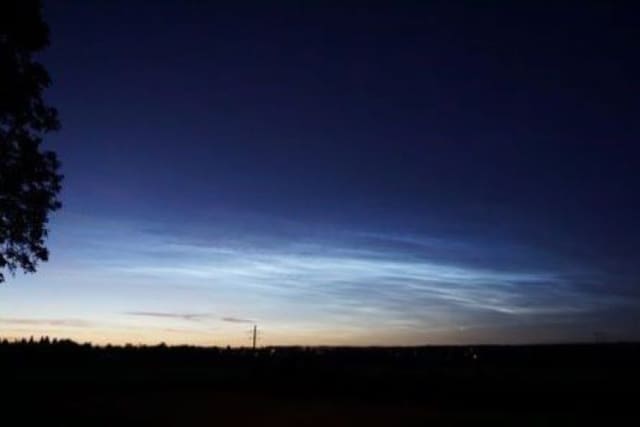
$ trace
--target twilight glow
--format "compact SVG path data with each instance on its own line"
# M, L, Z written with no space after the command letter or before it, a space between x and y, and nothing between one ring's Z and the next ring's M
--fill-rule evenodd
M244 236L227 231L224 236L203 229L186 231L168 230L133 223L99 222L75 216L72 221L58 223L60 238L54 238L53 248L58 258L35 276L20 277L2 292L2 335L47 334L103 342L153 342L246 345L248 327L256 322L262 330L262 344L411 344L497 341L518 342L566 339L568 329L576 340L588 338L580 328L615 310L632 308L623 297L599 292L595 283L588 283L598 274L583 265L567 271L553 265L510 268L517 258L535 256L525 248L494 248L492 252L476 244L438 238L424 239L335 230L323 238L305 238L303 229L298 237L283 239L276 235ZM512 255L497 265L493 259L505 250ZM456 253L466 262L456 263L449 254ZM31 296L29 302L20 300L26 289ZM45 318L31 313L48 313ZM296 227L287 223L289 233ZM473 252L482 254L468 260Z

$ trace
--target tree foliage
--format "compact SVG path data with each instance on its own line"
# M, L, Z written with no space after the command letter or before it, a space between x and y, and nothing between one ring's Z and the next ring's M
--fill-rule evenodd
M45 245L50 213L62 207L58 197L61 186L62 176L59 172L59 162L54 152L43 150L41 145L44 134L59 129L58 112L43 101L42 92L52 83L44 66L35 60L33 56L49 44L49 29L43 20L40 0L1 0L0 5L0 283L5 279L3 271L13 273L18 269L28 272L35 272L38 262L48 260L48 251Z

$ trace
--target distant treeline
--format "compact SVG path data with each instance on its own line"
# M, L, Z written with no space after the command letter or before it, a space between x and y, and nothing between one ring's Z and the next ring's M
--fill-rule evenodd
M206 362L209 369L214 361L238 361L243 363L248 360L261 362L285 360L291 366L305 368L323 365L338 366L383 366L395 370L453 367L493 367L497 369L511 367L527 369L590 366L602 370L602 365L633 366L640 360L640 343L558 344L536 345L502 345L393 347L377 346L367 347L333 346L270 346L253 349L249 347L206 347L186 345L169 346L163 343L156 345L94 345L90 343L78 343L69 339L58 339L45 336L37 338L24 338L16 340L0 339L0 357L6 359L32 357L36 362L51 363L59 356L63 361L75 358L86 360L112 360L129 361L140 359L177 363L181 361L195 363ZM46 355L46 359L37 359Z

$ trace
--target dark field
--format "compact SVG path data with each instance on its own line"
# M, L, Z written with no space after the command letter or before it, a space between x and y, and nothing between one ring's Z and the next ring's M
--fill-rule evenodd
M14 425L45 423L49 425L119 425L133 423L140 425L323 425L570 425L599 424L627 425L637 422L636 406L639 375L640 344L563 345L502 347L496 346L463 347L375 348L266 348L260 350L177 347L92 347L64 343L0 344L0 374L6 395L3 399L4 412L19 414L24 421Z

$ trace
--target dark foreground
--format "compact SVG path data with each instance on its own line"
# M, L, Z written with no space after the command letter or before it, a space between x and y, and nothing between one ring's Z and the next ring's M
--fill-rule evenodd
M555 425L636 424L639 419L636 406L640 376L640 344L566 345L562 346L371 348L268 348L258 350L178 347L116 347L100 348L64 343L0 344L0 376L3 387L2 409L5 420L17 415L19 421L11 425L122 425L127 424L163 426L274 425L318 426L351 425L387 426L402 425L510 425L534 426Z

